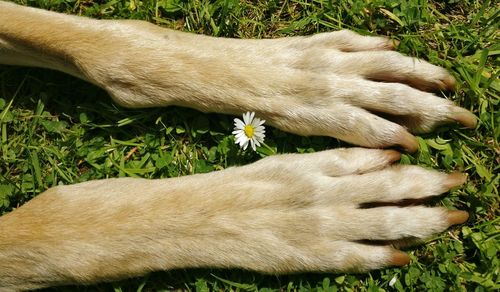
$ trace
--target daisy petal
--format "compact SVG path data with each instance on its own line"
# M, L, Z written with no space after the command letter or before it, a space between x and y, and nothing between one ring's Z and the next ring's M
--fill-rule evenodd
M243 136L239 136L237 139L237 141L241 144L245 143L248 139L246 136L247 135L242 135Z
M248 112L247 112L243 114L243 121L245 125L249 124L250 123L249 118L250 113Z
M251 146L254 151L256 151L256 147L254 139L251 139L250 142Z
M264 138L265 136L265 132L256 132L255 131L254 136Z
M237 136L237 135L244 134L244 131L242 130L236 130L232 132L233 134Z
M265 138L265 134L263 133L259 133L255 135L254 136L260 139L264 139Z
M244 122L241 120L237 118L234 119L234 124L236 128L241 129L243 129L245 126Z
M238 138L240 139L235 139L237 140L233 143L240 145L240 147L244 144L245 144L246 139L244 138Z
M258 125L259 127L260 120L259 118L255 118L252 122L251 124L255 129Z

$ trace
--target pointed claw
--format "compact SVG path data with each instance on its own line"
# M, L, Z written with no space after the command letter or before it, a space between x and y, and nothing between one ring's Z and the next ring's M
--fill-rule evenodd
M399 141L402 141L398 144L400 145L407 151L411 153L413 153L417 151L419 147L419 144L415 136L406 131L402 131L399 136Z
M402 266L406 265L410 263L410 257L404 252L394 249L392 252L391 257L390 264L394 266Z
M454 91L456 86L456 81L454 77L450 75L447 75L446 77L441 80L444 86L443 90L444 89L445 89L449 91Z
M448 224L452 225L456 225L461 224L467 221L469 217L469 215L466 211L456 210L452 210L447 212L447 218Z
M459 186L463 184L467 181L467 174L458 172L454 172L456 173L452 173L448 174L448 175L445 182L444 181L444 186L448 189Z
M449 117L450 119L459 123L468 128L474 129L476 127L477 123L477 119L475 115L468 111L462 108L458 108L453 112L451 113Z

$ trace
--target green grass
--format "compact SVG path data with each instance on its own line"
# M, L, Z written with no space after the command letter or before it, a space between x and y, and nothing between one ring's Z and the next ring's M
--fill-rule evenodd
M404 155L402 163L412 163L449 171L466 171L470 177L468 184L435 203L469 211L472 217L467 224L453 228L428 240L425 245L409 250L413 262L406 267L381 270L366 274L310 274L279 276L266 276L242 270L182 270L154 273L146 277L88 287L54 288L60 290L143 291L181 289L202 291L211 290L315 290L319 291L446 290L488 291L500 288L499 249L500 245L499 192L500 169L499 58L500 50L498 26L500 19L500 6L489 1L459 0L437 1L356 0L338 1L240 1L234 0L200 1L195 0L129 1L15 0L20 3L52 10L101 18L144 19L166 27L218 36L256 38L302 35L347 28L366 34L388 35L401 41L400 52L423 58L449 69L458 80L459 87L456 93L446 96L458 104L473 111L481 120L476 130L464 130L450 125L420 138L421 149L416 155ZM48 70L1 66L0 74L0 214L5 214L51 186L109 177L136 176L151 178L171 177L222 169L232 165L249 163L274 152L307 152L338 147L344 144L334 139L323 137L299 137L269 128L266 142L271 149L260 148L257 153L239 151L231 135L232 117L221 115L209 115L182 108L162 108L143 110L130 110L117 107L103 90L66 75ZM387 285L394 276L398 278L393 288Z

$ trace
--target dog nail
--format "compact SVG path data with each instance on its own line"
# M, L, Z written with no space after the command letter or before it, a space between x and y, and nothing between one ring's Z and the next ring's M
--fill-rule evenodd
M410 257L404 252L394 249L392 252L391 257L390 264L396 266L402 266L406 265L410 263Z
M444 183L444 186L448 189L459 186L463 184L467 181L467 174L458 172L454 172L456 173L452 173L448 174L446 179Z
M449 75L442 79L443 85L444 83L444 88L442 89L445 89L449 91L454 91L456 86L456 81L454 77L450 75Z
M456 210L452 210L447 212L447 218L448 224L453 225L461 224L467 221L469 217L469 215L466 211Z
M455 121L463 125L468 128L475 128L477 124L477 119L475 115L464 109L461 108L450 114L450 118Z
M416 138L411 134L405 131L404 131L400 134L400 138L399 136L401 142L400 145L407 151L411 153L413 153L417 151L419 147L419 144Z

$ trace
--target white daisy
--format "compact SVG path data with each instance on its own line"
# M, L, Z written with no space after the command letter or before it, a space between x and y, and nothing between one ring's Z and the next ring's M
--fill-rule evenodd
M235 127L233 133L236 139L235 143L240 145L245 151L248 146L249 143L255 152L257 146L259 146L263 143L265 136L265 128L263 125L265 121L255 117L255 112L248 112L243 114L243 121L237 118L234 119L234 123Z

